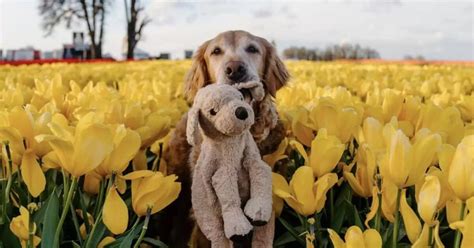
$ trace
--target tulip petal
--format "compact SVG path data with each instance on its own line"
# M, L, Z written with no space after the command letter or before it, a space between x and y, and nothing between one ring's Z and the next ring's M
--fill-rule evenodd
M132 172L126 175L120 176L122 178L126 180L133 180L141 178L153 176L156 173L150 170L137 170Z
M437 210L437 206L440 198L441 192L441 187L438 177L429 175L425 177L425 181L420 191L418 199L418 212L425 223L429 224L430 226L434 224L434 216Z
M302 144L295 140L291 140L290 143L291 147L292 145L304 159L305 160L305 164L309 164L309 159L307 153L304 148Z
M328 173L323 176L317 180L314 184L314 190L313 188L315 202L315 206L316 212L320 212L324 206L325 205L326 197L326 193L337 183L338 179L337 174L333 173Z
M414 243L418 237L421 231L421 224L416 214L407 203L406 194L406 190L403 190L402 194L401 192L400 210L404 223L406 230L407 235L412 244L413 243Z
M117 240L114 237L108 236L106 237L100 241L97 247L99 248L103 248L109 244L110 244Z
M370 248L381 248L382 246L382 239L380 233L378 232L374 229L368 229L362 234L364 235L365 247Z
M119 195L115 186L112 186L109 191L104 203L103 210L103 221L105 225L111 232L115 234L119 234L123 233L126 229L128 224L128 211L127 207L125 203Z
M33 151L34 150L27 150L23 155L21 167L20 168L22 177L31 195L36 198L44 191L46 183L46 179L40 165L39 164Z
M313 214L315 210L314 207L316 204L312 187L314 180L312 169L308 166L300 166L294 173L290 182L290 187L293 191L296 198L298 202L302 203L302 214L306 216Z
M74 154L73 159L74 163L74 167L69 171L73 176L78 177L83 175L97 167L113 149L113 137L108 127L98 124L92 124L89 126L84 128L76 135L74 145Z
M470 135L463 138L463 139L458 145L450 166L448 180L456 196L461 200L465 201L474 195L474 135Z
M329 236L334 247L335 248L344 248L346 247L344 242L337 233L333 230L329 228L326 230L329 232Z
M358 226L350 226L345 235L345 239L347 248L354 248L365 247L364 235L363 234L361 230Z

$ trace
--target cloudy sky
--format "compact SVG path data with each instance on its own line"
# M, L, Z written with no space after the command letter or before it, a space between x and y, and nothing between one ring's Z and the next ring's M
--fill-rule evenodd
M162 52L171 52L173 58L182 58L184 49L194 49L201 43L222 31L232 29L243 29L276 42L280 51L289 46L324 47L332 44L355 43L376 48L384 59L399 59L407 55L420 55L430 59L457 60L474 60L474 3L468 0L452 0L410 1L406 0L326 1L223 1L210 0L204 1L171 1L145 0L147 14L154 21L146 27L144 40L139 44L140 48L154 54ZM0 0L0 49L20 48L30 45L43 50L59 49L63 43L71 43L73 31L86 31L84 26L76 25L69 31L63 26L58 27L51 36L46 37L41 29L41 20L37 8L39 0ZM125 34L125 22L123 1L115 0L107 20L104 50L117 58L121 58L122 44Z

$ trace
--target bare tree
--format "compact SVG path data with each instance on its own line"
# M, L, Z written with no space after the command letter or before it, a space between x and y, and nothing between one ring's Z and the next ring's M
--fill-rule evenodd
M39 10L43 20L42 25L43 29L46 31L46 35L50 35L58 24L65 23L67 28L70 28L73 23L85 23L87 27L87 31L91 44L91 58L102 58L102 47L104 34L105 20L107 4L110 0L40 0Z
M124 0L124 4L125 8L127 23L127 59L134 59L134 51L138 43L142 38L142 33L145 26L151 22L151 20L147 15L143 15L144 9L144 5L138 0Z

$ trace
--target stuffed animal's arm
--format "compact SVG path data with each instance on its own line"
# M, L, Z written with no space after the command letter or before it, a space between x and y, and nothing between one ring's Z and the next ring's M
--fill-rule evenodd
M258 225L265 224L270 219L272 210L272 189L271 168L262 160L257 147L250 135L244 152L244 158L243 165L248 171L250 179L250 198L246 205L244 210L246 215L253 220L253 225Z
M223 220L224 220L224 232L226 237L234 241L235 240L247 234L252 230L252 226L247 219L244 214L241 207L241 201L238 189L238 177L236 169L231 165L219 165L219 167L212 178L212 184L215 191L221 207Z

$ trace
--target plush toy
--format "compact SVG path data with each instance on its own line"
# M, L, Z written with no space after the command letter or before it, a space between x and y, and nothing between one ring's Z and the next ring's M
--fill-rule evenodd
M202 232L211 242L213 247L223 248L232 247L233 242L239 241L253 230L252 247L272 247L274 231L274 215L272 211L272 199L271 168L262 160L255 142L249 130L254 122L254 112L237 88L243 88L248 89L252 97L256 97L263 88L255 89L263 86L258 84L238 85L233 86L222 84L213 84L200 89L188 114L187 133L188 142L195 148L201 143L197 161L193 171L192 192L192 204L195 218Z

